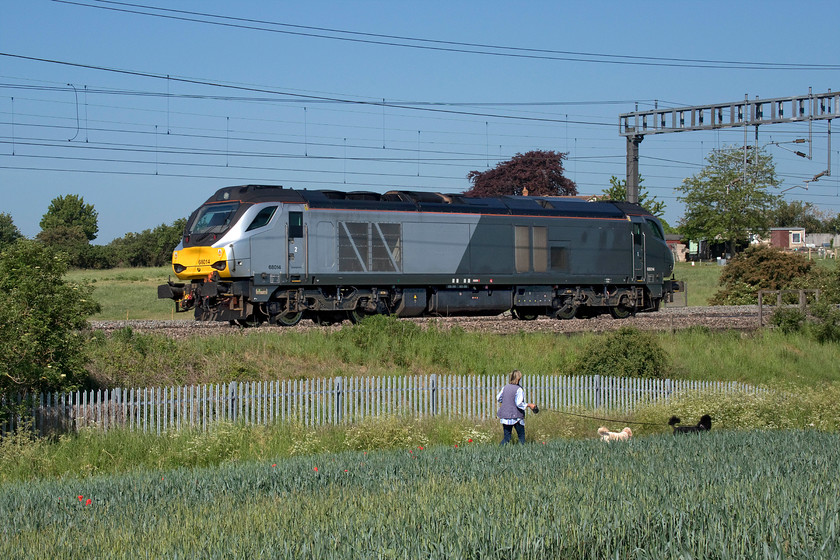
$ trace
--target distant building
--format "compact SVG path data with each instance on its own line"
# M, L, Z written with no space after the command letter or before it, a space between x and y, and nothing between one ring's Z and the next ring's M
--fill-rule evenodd
M687 260L686 256L688 252L688 248L682 240L682 236L678 234L666 234L666 243L671 250L674 257L675 262L684 262Z
M804 228L792 227L786 228L782 227L770 228L770 245L774 247L791 250L805 248L805 240L806 234Z

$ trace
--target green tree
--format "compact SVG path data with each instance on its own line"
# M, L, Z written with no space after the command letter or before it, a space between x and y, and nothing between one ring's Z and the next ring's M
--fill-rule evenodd
M574 182L564 176L563 161L569 154L552 151L531 151L524 154L517 153L510 161L499 163L495 168L484 171L470 171L467 177L473 186L463 194L473 197L496 197L510 195L552 196L577 194L577 188Z
M39 224L43 231L62 226L67 227L80 227L88 241L95 239L98 232L98 215L92 204L86 204L81 196L74 195L58 196L52 200L46 213Z
M644 179L640 177L639 182L639 204L644 208L654 215L661 218L664 214L666 206L664 202L657 200L655 196L651 196L644 188L642 184ZM626 179L619 180L615 175L610 178L610 187L603 190L603 194L610 200L619 201L627 201Z
M59 224L39 232L36 239L54 251L66 254L68 266L81 268L80 262L81 256L89 245L89 242L81 226L75 225L76 226Z
M811 203L794 200L789 202L780 199L773 211L771 227L800 227L805 229L807 233L821 233L830 232L830 220Z
M823 222L823 233L833 233L835 234L840 233L840 213L832 217L831 215L826 216Z
M650 196L648 192L644 189L642 184L644 179L640 177L639 182L639 204L649 212L660 219L667 233L672 233L673 229L663 218L666 206L664 202L657 200L655 196ZM610 177L610 187L603 190L603 195L610 200L617 201L623 201L627 200L626 179L619 179L615 176Z
M90 244L81 226L67 226L59 225L52 228L43 230L35 238L55 251L61 252L66 255L68 264L72 267L86 269L103 269L112 268L116 262L113 247Z
M750 234L766 236L771 224L772 209L776 206L779 196L767 191L771 187L778 187L780 182L776 175L773 159L761 148L748 150L746 171L744 165L744 150L736 148L727 148L712 151L706 159L708 164L697 174L684 180L681 186L676 189L683 194L677 198L685 204L685 214L681 221L681 231L689 239L719 240L728 244L731 253L735 255L737 242L747 243Z
M98 303L92 298L92 286L66 282L63 277L68 267L65 256L34 240L20 239L11 245L0 249L0 290L4 295L4 302L0 309L0 392L60 390L71 389L80 385L86 377L84 343L81 330L88 326L87 318L100 310Z
M0 213L0 248L4 247L12 243L16 240L22 237L22 235L20 231L14 223L11 215L7 213Z
M161 266L171 264L172 252L180 241L186 224L186 219L177 219L172 225L162 224L151 230L147 229L139 233L128 233L123 237L113 240L109 245L113 250L119 262L124 265L131 266Z

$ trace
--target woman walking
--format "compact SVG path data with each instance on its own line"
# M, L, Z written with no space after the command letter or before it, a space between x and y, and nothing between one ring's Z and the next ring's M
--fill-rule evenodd
M515 427L519 443L525 443L525 436L524 421L526 408L537 409L535 404L526 402L524 390L521 386L522 374L520 370L515 370L510 373L509 382L497 395L497 401L501 404L497 414L502 425L503 431L503 439L499 445L504 445L511 441L512 431Z

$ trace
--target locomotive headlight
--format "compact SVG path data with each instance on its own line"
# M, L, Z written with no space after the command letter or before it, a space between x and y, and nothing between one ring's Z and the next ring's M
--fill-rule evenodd
M173 263L173 268L176 273L180 273L186 270L186 266L176 263L174 265Z
M225 269L227 264L226 261L222 260L223 261L218 261L212 264L211 267L212 268L216 270L221 271Z

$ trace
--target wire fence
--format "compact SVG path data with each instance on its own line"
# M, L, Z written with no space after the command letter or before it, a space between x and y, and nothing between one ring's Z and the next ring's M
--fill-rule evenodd
M459 417L477 419L494 418L498 407L496 396L507 380L507 376L469 376L429 374L403 377L343 377L297 380L228 383L174 387L128 388L0 397L0 435L13 431L23 424L40 434L63 433L85 428L107 430L118 428L159 434L171 430L191 429L208 430L219 421L258 424L294 421L306 426L332 425L357 422L366 418L388 415ZM630 412L639 404L668 399L683 392L753 392L758 389L736 382L687 381L593 376L529 375L525 388L528 401L553 410L587 409L608 412Z

